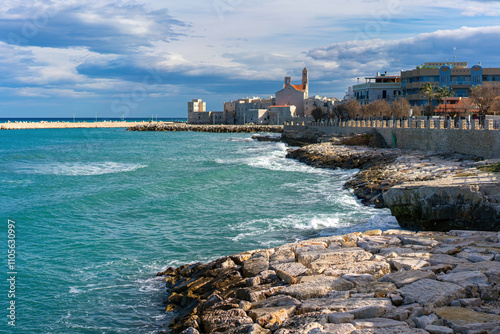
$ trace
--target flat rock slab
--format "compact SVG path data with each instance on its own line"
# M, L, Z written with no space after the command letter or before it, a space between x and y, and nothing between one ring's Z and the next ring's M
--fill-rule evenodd
M361 309L366 307L377 306L387 308L393 305L390 299L382 298L359 298L345 299L323 298L317 298L304 301L297 311L298 314L303 314L313 312L347 312Z
M434 266L435 265L445 264L456 265L454 266L461 264L469 263L471 262L466 259L460 258L446 254L431 254L430 258L428 260L430 264L430 265Z
M278 293L289 295L296 298L300 300L306 300L312 298L321 297L327 294L330 290L341 291L346 291L352 289L354 286L354 284L346 280L341 278L331 277L322 277L317 279L305 282L282 288Z
M276 295L260 301L253 303L252 304L252 308L266 308L271 307L292 306L300 306L301 302L294 298L290 296L286 295Z
M402 236L398 238L400 239L402 244L405 245L414 245L427 246L434 247L440 244L439 243L439 242L433 239L415 236Z
M292 315L295 313L296 307L292 305L290 306L271 307L263 308L251 309L248 314L254 322L263 327L269 327L277 323L281 324Z
M432 306L437 307L449 305L451 301L463 298L466 296L464 288L456 284L438 281L430 279L422 279L405 286L400 289L400 293L404 298L404 303L409 304L417 302L424 306Z
M332 265L339 264L347 264L362 261L368 260L372 257L371 253L367 252L361 248L355 247L347 247L349 248L333 249L325 249L325 251L317 251L305 252L301 253L298 257L298 262L301 263L307 267L314 261L328 262Z
M331 324L329 323L324 325L323 330L323 331L319 333L339 334L349 334L356 329L353 325L348 323L338 324Z
M300 276L301 275L305 273L305 272L309 269L302 264L296 262L292 262L290 263L273 264L272 267L277 271L279 270L292 277Z
M428 262L424 260L414 259L401 257L399 258L395 258L391 260L390 259L391 266L392 265L398 270L402 269L407 270L414 270L427 266L429 266L429 262Z
M395 284L399 288L406 285L413 283L421 279L427 278L428 279L435 279L436 275L431 271L410 270L408 271L400 271L392 273L386 275L379 280L382 282L391 282Z
M468 333L469 331L480 330L488 331L493 329L497 326L500 326L500 315L481 313L475 311L467 308L455 307L443 307L435 309L435 313L441 318L443 319L444 324L452 328L458 333Z
M378 278L385 275L391 271L390 266L387 262L381 261L363 261L355 264L348 264L334 265L327 268L323 273L324 275L331 276L340 277L349 274L369 274L373 275Z
M465 271L461 272L454 272L447 274L438 276L438 280L445 282L454 283L461 286L465 288L473 286L480 285L488 284L488 278L480 271Z
M408 324L406 322L398 321L390 319L382 318L373 318L369 319L355 320L352 322L355 327L359 329L372 328L391 328L398 327L409 328Z

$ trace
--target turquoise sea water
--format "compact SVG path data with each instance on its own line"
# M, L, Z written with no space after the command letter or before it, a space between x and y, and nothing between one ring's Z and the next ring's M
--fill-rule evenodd
M168 267L196 261L206 262L221 256L252 249L272 247L301 239L375 228L391 228L396 226L387 211L361 206L342 185L353 171L315 169L285 158L286 146L281 143L257 142L251 139L251 134L228 134L177 132L128 132L123 129L46 129L5 131L0 132L0 204L3 212L0 217L1 247L3 258L0 329L13 333L157 333L165 319L164 307L165 294L161 280L154 275ZM7 325L8 302L7 259L8 218L16 222L16 328Z

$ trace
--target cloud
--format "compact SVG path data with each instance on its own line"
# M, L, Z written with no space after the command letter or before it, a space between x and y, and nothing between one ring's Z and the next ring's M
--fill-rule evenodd
M72 3L68 3L42 7L19 5L11 8L0 15L0 41L11 44L58 48L79 47L84 47L94 52L119 54L133 51L140 46L147 46L156 40L171 41L182 34L176 28L183 28L187 25L169 15L167 9L149 10L142 4L126 3L103 3L88 2Z

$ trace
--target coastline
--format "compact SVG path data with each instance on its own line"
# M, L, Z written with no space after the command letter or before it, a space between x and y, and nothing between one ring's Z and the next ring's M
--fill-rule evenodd
M197 263L168 269L157 274L164 277L168 291L166 311L170 321L164 328L165 332L189 334L221 332L234 334L245 333L276 334L337 333L353 334L384 333L500 333L500 304L498 300L500 289L500 252L499 233L470 231L430 232L413 232L401 230L373 230L364 232L301 241L274 248L251 251L224 257L207 264Z
M498 166L499 160L480 160L474 157L460 154L441 154L430 152L360 146L349 146L363 135L354 137L334 138L333 142L314 144L290 150L286 156L319 168L329 168L360 169L345 185L346 188L352 189L355 195L362 200L363 204L389 208L402 228L412 230L445 231L460 229L473 230L500 231L500 198L497 190L500 186L500 178L498 173L487 172L480 169L490 166Z

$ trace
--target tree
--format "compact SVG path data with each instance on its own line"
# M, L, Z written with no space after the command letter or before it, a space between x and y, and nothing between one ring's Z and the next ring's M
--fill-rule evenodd
M342 119L347 117L350 118L355 118L359 116L361 112L361 105L356 100L352 99L350 99L340 104L336 104L334 108L334 112Z
M323 117L323 111L320 107L316 107L316 108L312 110L311 114L314 118L316 122L320 121Z
M384 100L376 100L362 107L362 114L363 116L368 118L377 117L389 117L391 113L391 108L389 104Z
M422 85L419 92L428 98L428 105L427 112L428 116L432 114L432 110L433 110L432 106L432 102L437 96L437 90L428 82L427 82Z
M391 107L391 111L392 117L402 118L405 117L409 117L409 112L412 107L407 99L403 98L397 99L399 100L394 101Z
M497 102L496 98L500 95L500 91L497 87L478 85L471 88L470 98L473 103L477 105L480 111L480 116L485 115L494 112L495 107L494 106Z

